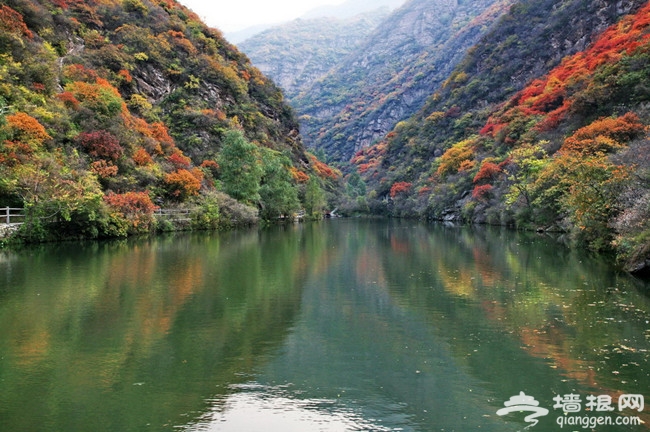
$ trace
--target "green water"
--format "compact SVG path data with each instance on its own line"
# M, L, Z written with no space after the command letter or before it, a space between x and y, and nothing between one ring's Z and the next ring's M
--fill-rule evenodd
M338 220L235 233L186 235L120 242L48 245L19 252L0 252L0 431L520 431L648 431L650 423L650 407L639 406L639 396L650 405L650 285L610 269L606 262L562 247L546 237L497 229L424 225L415 222ZM506 401L522 392L535 398L549 412L536 425L523 419L532 412L497 413ZM624 422L643 420L644 425L584 427L557 423L579 418ZM564 414L552 398L578 395L581 411ZM611 411L587 410L588 396L611 398ZM636 394L629 406L619 409L617 400Z

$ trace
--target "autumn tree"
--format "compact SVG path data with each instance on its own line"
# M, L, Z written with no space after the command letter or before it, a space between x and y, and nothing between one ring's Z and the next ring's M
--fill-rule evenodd
M192 172L186 169L180 169L166 175L165 182L170 196L179 201L183 201L190 197L198 195L201 185L201 180L197 175L198 171L194 171Z
M122 156L124 152L117 137L106 131L100 130L101 131L86 132L79 134L76 140L83 149L91 156L95 158L117 161Z
M152 201L148 193L144 192L128 192L121 194L110 192L104 196L104 200L111 208L119 213L127 222L131 233L147 232L150 231L155 222L153 214L157 207Z

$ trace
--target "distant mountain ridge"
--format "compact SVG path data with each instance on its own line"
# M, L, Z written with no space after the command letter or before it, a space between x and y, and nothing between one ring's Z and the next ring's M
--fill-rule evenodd
M297 19L304 20L308 20L324 18L331 18L345 20L366 13L376 11L385 7L391 11L403 4L406 0L349 0L339 5L326 5L315 8L301 16ZM239 31L229 32L225 34L226 38L233 43L238 45L268 30L287 25L291 25L291 21L282 23L272 23L256 25Z
M326 17L341 19L351 18L364 13L376 10L381 8L386 7L390 10L394 10L404 4L406 0L349 0L339 5L327 5L318 7L303 15L300 19L312 19Z
M313 83L322 77L356 49L361 41L389 15L389 10L385 6L376 10L344 19L333 18L299 19L267 30L239 44L240 48L260 70L282 87L289 100L311 87Z
M348 161L357 150L368 146L385 135L400 121L406 119L419 110L423 103L446 78L463 56L507 9L514 0L480 0L469 2L460 2L453 0L411 0L394 12L351 54L325 77L299 96L290 100L300 117L301 131L307 146L324 150L332 160Z

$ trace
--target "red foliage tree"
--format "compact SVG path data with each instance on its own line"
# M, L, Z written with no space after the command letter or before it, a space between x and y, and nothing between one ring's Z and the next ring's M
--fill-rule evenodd
M144 192L129 192L122 194L116 194L112 192L104 196L104 201L112 208L118 211L129 223L131 231L148 231L153 221L153 214L158 208L152 201L148 193Z
M117 138L107 131L93 131L95 132L82 133L77 137L77 141L87 152L92 157L117 161L123 154L123 149Z
M488 161L484 161L481 166L479 170L475 176L473 180L474 183L489 181L493 180L501 171L501 169L497 164Z
M111 206L119 210L126 215L130 214L143 213L151 214L158 208L152 201L148 193L144 192L129 192L122 194L116 194L111 192L104 197L104 201Z
M5 5L0 7L0 29L12 33L24 36L30 39L33 39L33 33L30 31L25 23L21 14L13 9Z
M390 197L394 199L397 195L407 193L410 189L412 185L412 183L406 182L398 182L393 184L390 190Z
M57 98L62 101L67 108L71 109L76 110L79 108L80 104L79 100L70 92L66 91L57 95Z
M492 192L493 187L489 184L485 184L483 185L479 185L475 186L472 192L472 197L475 199L483 201L488 199Z
M183 154L179 149L166 158L168 162L172 163L176 169L181 169L185 168L186 169L190 167L191 163L191 159Z

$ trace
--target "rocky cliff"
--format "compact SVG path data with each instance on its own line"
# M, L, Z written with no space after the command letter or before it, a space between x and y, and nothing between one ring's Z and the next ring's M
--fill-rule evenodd
M385 7L371 12L360 14L348 19L330 18L298 19L291 22L262 32L237 45L249 57L255 66L281 86L290 101L309 88L355 50L359 45L389 14L389 9Z
M364 42L359 48L308 90L292 101L300 117L301 128L306 144L311 147L322 149L334 160L347 161L357 150L368 146L391 130L398 122L411 116L448 76L467 50L479 40L513 1L507 0L478 0L474 1L440 0L411 0L390 15Z

